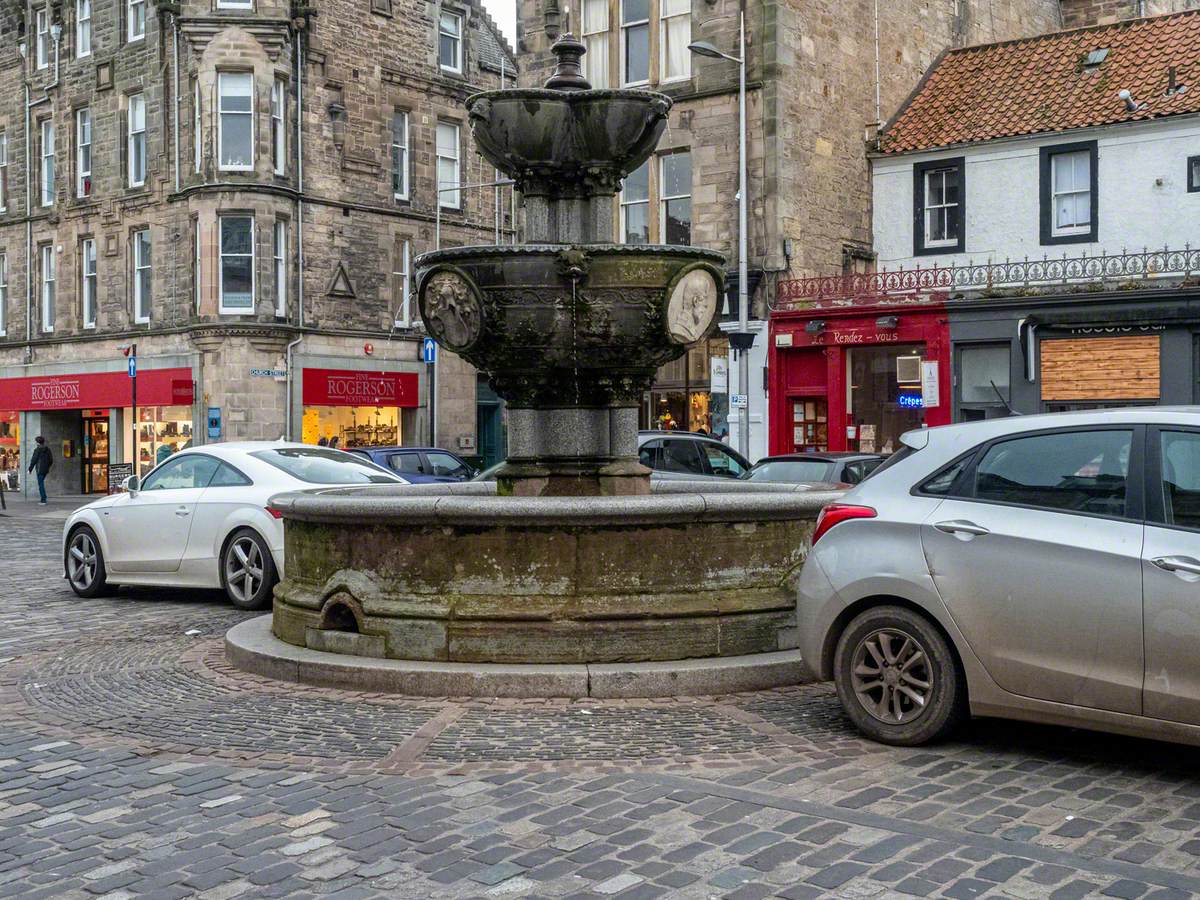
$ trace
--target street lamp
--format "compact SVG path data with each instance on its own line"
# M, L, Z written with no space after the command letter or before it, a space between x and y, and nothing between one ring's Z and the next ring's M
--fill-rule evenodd
M735 56L722 51L706 40L689 43L688 49L697 55L717 59L724 59L737 63L739 67L739 176L738 211L738 327L741 337L737 344L743 345L744 349L738 349L739 365L739 388L747 400L739 412L739 449L743 456L749 457L749 363L748 350L753 341L753 336L743 337L748 334L748 266L747 207L748 203L747 178L746 60L745 18L743 10L739 16L739 41L742 56Z

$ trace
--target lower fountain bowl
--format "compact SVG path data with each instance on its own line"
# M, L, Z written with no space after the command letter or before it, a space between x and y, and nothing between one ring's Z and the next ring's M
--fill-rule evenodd
M587 664L719 658L793 650L796 646L795 585L819 509L835 495L797 490L728 490L685 482L663 482L649 497L496 497L490 484L444 485L280 495L270 502L286 517L286 576L276 589L272 631L288 644L336 653L393 659L473 663Z

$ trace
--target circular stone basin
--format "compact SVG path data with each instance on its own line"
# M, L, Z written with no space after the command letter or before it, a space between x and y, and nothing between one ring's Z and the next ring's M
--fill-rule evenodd
M491 484L439 485L338 490L319 494L289 493L270 500L286 519L286 576L276 589L272 632L283 641L313 649L396 659L483 663L592 663L663 661L795 650L795 585L818 512L836 494L766 486L760 491L689 482L662 482L649 497L494 497Z

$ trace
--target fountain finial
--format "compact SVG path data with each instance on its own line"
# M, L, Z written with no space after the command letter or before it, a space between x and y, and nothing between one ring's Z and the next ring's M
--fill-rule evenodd
M569 33L565 33L550 48L557 58L556 66L553 74L544 84L545 89L568 90L591 90L591 85L582 74L581 61L583 54L587 52L586 46Z

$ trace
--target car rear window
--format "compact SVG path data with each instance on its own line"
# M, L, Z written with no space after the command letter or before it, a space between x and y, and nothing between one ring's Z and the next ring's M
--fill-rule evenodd
M898 450L893 453L865 476L864 481L874 477L881 473L917 452L916 448L906 445L902 445Z
M751 469L748 479L754 481L780 483L820 482L829 481L835 468L833 463L823 460L778 460L776 461L764 461Z
M341 485L377 483L403 483L398 478L372 463L344 451L312 447L308 448L281 448L252 452L252 456L277 468L302 481L317 484Z

